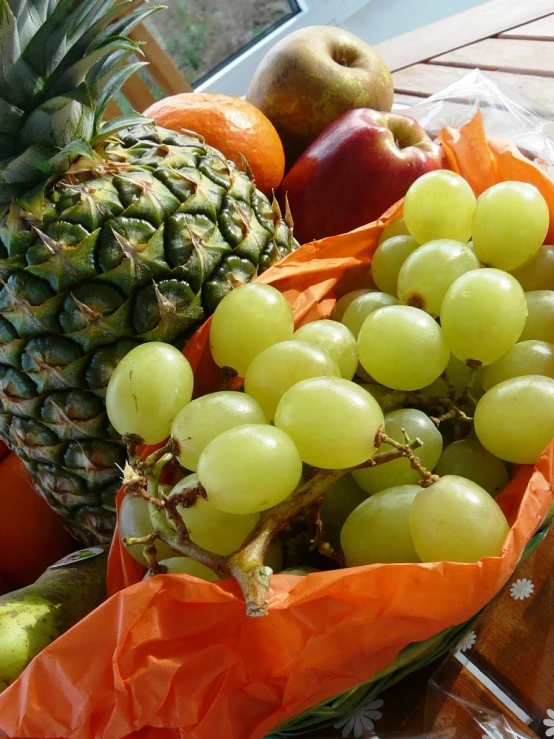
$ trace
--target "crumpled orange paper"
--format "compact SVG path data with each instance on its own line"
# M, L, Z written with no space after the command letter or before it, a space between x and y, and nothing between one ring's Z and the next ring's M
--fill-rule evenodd
M475 564L444 563L374 565L313 574L303 578L286 575L273 576L268 617L246 618L242 596L233 580L208 583L185 575L168 575L141 581L144 570L130 559L116 536L110 556L109 579L111 598L35 658L20 679L0 695L0 736L75 739L215 739L260 739L285 720L323 700L358 685L392 662L402 648L467 620L488 603L510 577L526 545L553 502L554 442L535 466L523 466L498 499L512 526L500 557L488 557ZM278 287L290 301L298 323L329 315L336 296L360 285L384 224L400 211L400 203L377 222L347 234L307 244L258 279ZM536 183L550 203L551 239L554 235L554 186L544 174L523 159L508 142L486 142L479 115L460 131L445 129L440 135L450 166L469 180L477 194L495 181L519 179ZM220 377L207 348L208 326L202 326L185 350L195 370L197 395L217 387Z

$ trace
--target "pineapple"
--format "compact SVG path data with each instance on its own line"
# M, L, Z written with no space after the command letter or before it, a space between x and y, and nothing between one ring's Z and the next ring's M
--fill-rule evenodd
M131 348L144 341L159 340L181 346L235 284L249 280L296 247L289 218L282 219L278 207L257 190L252 179L193 133L176 133L161 129L137 115L101 122L109 100L141 63L122 65L127 53L140 54L140 47L125 35L156 8L127 0L0 0L0 361L0 435L26 463L39 493L66 519L69 530L86 544L110 541L115 521L114 501L127 451L110 423L105 412L105 388L116 365Z

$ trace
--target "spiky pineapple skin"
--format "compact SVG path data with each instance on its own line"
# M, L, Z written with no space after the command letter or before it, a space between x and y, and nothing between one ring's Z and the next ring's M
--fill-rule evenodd
M127 450L108 420L105 409L106 386L119 360L139 342L158 340L182 346L236 282L246 282L297 247L289 225L248 176L197 137L142 125L119 134L99 150L97 162L79 160L64 177L43 192L40 188L13 202L0 221L0 435L27 464L39 493L64 517L71 532L86 544L110 541L115 523L115 498Z

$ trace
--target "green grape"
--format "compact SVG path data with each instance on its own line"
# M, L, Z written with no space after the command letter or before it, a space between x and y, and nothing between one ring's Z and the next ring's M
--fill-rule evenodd
M441 455L443 444L441 433L427 415L421 411L409 408L392 411L385 415L385 433L399 443L405 443L404 430L410 439L419 438L424 444L415 452L424 468L431 470L435 467ZM418 472L412 468L408 459L402 458L372 467L353 471L352 475L357 484L368 494L374 494L387 488L410 484L417 484L420 479ZM393 448L387 444L382 444L378 449L378 453L385 452Z
M357 344L355 338L346 326L339 322L331 320L318 320L304 325L295 332L293 339L312 343L327 351L337 363L344 379L351 380L355 373L357 365Z
M142 344L132 349L118 364L109 381L106 396L106 408L108 417L115 430L122 435L137 435L147 444L157 444L168 437L173 419L181 409L191 400L194 380L190 364L178 349L169 344L154 341Z
M546 290L554 290L554 245L544 245L541 246L533 257L515 270L510 272L520 283L525 291Z
M411 513L411 529L414 547L422 562L442 561L463 562L475 562L486 556L499 556L510 527L501 509L488 492L472 481L456 475L446 475L438 481L419 493L414 500Z
M187 557L181 557L173 556L160 562L160 564L167 567L167 574L185 574L210 582L217 582L220 578L214 570L191 558ZM142 580L148 579L154 575L148 572Z
M345 474L327 488L324 500L320 510L320 514L324 527L324 537L335 550L340 546L340 532L344 523L350 514L361 502L367 498L367 494L361 489L350 474Z
M394 389L413 390L426 386L438 378L446 368L450 356L450 352L441 328L427 313L413 307L397 305L384 307L370 314L364 322L358 336L358 358L364 368L377 383Z
M288 575L292 575L304 577L312 573L320 572L321 571L313 567L305 566L300 566L296 567L292 567L281 571L280 574Z
M505 181L492 186L482 193L478 199L472 226L473 249L476 255L483 264L503 270L513 270L522 265L534 256L542 244L547 233L549 225L549 212L547 203L537 188L527 182Z
M179 460L186 469L193 471L197 469L199 457L206 445L220 434L229 429L246 424L261 424L268 423L268 419L259 403L252 397L242 392L226 391L219 391L198 398L187 405L176 416L171 427L171 437L178 447Z
M153 527L150 518L148 502L144 499L131 495L126 495L121 502L118 518L118 533L121 540L127 538L143 537L153 533ZM144 553L145 546L141 544L134 544L125 548L134 560L146 567L148 566ZM173 551L165 542L157 540L155 544L158 560L173 556Z
M410 513L416 497L421 494L421 488L417 485L400 485L379 492L362 502L349 516L342 529L340 538L347 566L351 567L377 563L404 562L418 562L419 558L413 545L410 523Z
M209 501L217 508L227 513L240 514L255 513L277 505L294 491L300 481L302 473L302 461L293 441L283 430L266 425L250 424L231 429L219 435L206 446L200 457L197 471L200 482L206 491Z
M534 464L554 436L554 379L537 375L526 375L509 379L495 385L482 396L477 405L474 416L474 428L479 441L492 454L506 461L522 464Z
M372 257L371 269L373 277L379 289L388 294L395 296L397 295L397 286L399 273L402 266L409 255L417 249L419 245L410 235L393 236L380 244Z
M483 382L482 380L485 368L480 367L474 371L464 362L451 355L447 366L445 372L449 382L454 389L456 399L460 398L463 394L467 386L472 381L471 394L477 400L483 393ZM449 396L449 388L442 376L434 382L419 391L423 395L427 397L434 396L444 398Z
M476 206L476 198L469 184L457 173L447 170L436 170L427 173L415 180L406 193L403 206L404 218L410 234L421 244L438 239L451 239L464 243L470 239L472 222Z
M422 309L435 318L439 316L444 297L451 284L459 277L467 272L480 268L480 264L472 250L462 243L447 239L439 239L423 245L407 257L399 273L397 294L401 303Z
M383 423L383 414L376 400L368 393L355 383L339 378L322 377L305 380L291 387L283 396L278 406L275 417L275 425L290 435L297 447L303 461L309 465L326 469L342 469L357 465L369 459L375 452L374 441L376 433Z
M533 339L550 343L554 343L554 291L550 290L537 290L524 293L528 312L527 319L519 340L521 341Z
M354 300L362 295L375 291L371 289L359 289L347 293L340 298L335 304L331 313L331 319L342 323L342 318L347 308L353 300Z
M292 310L287 300L278 290L268 285L257 283L249 283L235 288L222 299L212 317L210 331L210 346L213 358L217 365L234 369L240 377L244 376L251 361L263 350L279 342L291 339L294 329L294 322Z
M449 444L444 450L434 471L438 476L453 475L462 476L478 484L490 494L495 496L502 491L509 481L508 473L504 463L485 449L478 440L469 437Z
M377 310L385 306L397 305L399 301L395 296L380 292L372 292L365 295L360 296L353 301L348 307L343 315L342 322L351 332L356 339L362 326L367 316Z
M485 391L505 380L524 375L543 375L554 379L554 345L547 342L534 340L526 340L515 344L510 350L494 363L485 369L483 376L483 386Z
M484 268L466 273L457 279L449 288L444 298L440 315L441 325L451 351L461 361L473 360L485 365L494 363L517 342L523 330L527 314L525 294L517 281L509 274L500 270L489 268Z
M189 531L191 541L208 550L217 554L226 555L238 550L259 520L259 513L252 513L241 515L227 513L216 508L210 500L198 497L193 505L189 507L178 506L178 510ZM194 474L184 478L173 487L169 495L174 495L196 486L198 482L198 476Z
M392 237L402 235L409 235L409 232L407 228L403 217L398 217L391 220L384 228L377 243L380 244Z
M341 369L330 353L316 345L304 341L290 340L272 346L263 351L252 361L245 375L244 390L258 401L269 419L273 421L278 403L285 392L299 381L314 377L328 376L335 377L341 377Z

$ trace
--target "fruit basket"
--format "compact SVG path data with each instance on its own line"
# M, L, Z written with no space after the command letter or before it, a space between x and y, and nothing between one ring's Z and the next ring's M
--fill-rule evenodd
M163 576L141 581L145 570L130 558L116 537L111 548L108 581L111 598L42 652L15 683L0 695L0 728L7 736L91 739L102 736L172 739L185 735L202 739L221 734L230 738L291 736L339 722L388 686L452 647L469 622L486 606L545 533L547 513L553 501L554 447L551 443L535 466L521 466L498 500L512 528L499 557L487 557L474 564L453 563L367 565L319 573L304 578L282 575L273 577L268 617L246 619L242 594L234 581L207 583L192 577ZM378 221L349 233L309 243L257 279L278 288L292 305L298 325L329 316L338 294L357 287L367 271L382 228L402 210L399 203ZM540 189L554 212L553 184L507 142L486 142L479 116L461 130L443 130L440 136L451 169L461 172L478 194L491 184L508 178L532 182ZM209 324L205 324L185 346L200 395L217 386L219 372L207 349ZM85 651L96 656L82 670L82 655ZM67 695L80 710L67 710Z

